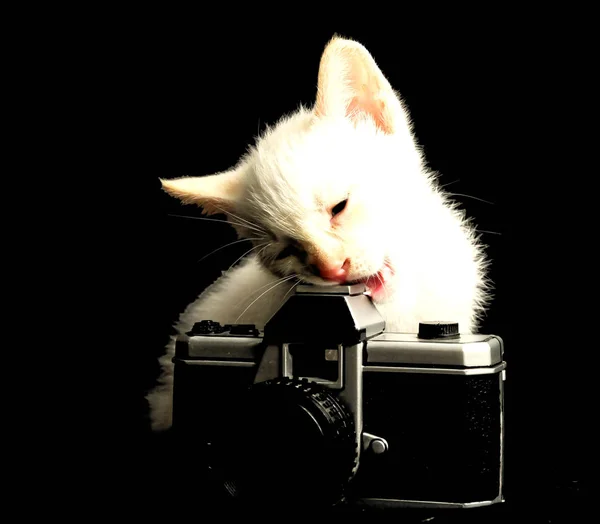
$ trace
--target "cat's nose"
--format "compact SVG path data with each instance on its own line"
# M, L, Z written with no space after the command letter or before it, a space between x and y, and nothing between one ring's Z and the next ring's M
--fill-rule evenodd
M347 278L350 264L350 260L346 259L345 261L333 262L334 263L326 262L320 262L316 264L319 276L324 279L334 281L339 283L344 282Z

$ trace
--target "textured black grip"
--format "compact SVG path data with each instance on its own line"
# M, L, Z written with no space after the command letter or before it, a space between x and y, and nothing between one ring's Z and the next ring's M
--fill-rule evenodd
M372 373L364 373L364 430L387 439L389 450L381 455L363 455L354 487L355 496L407 500L418 500L463 503L494 500L500 492L501 460L501 379L499 374L472 376L441 374L397 373Z

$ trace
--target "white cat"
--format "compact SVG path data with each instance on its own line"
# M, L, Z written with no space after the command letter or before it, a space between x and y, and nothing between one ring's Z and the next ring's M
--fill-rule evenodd
M472 225L438 187L434 175L426 169L422 154L412 134L410 120L402 103L367 50L358 42L334 37L325 48L320 64L316 102L312 109L301 108L265 133L232 170L210 176L162 180L164 190L186 203L198 203L207 214L225 213L240 237L251 238L254 248L244 261L212 284L182 313L176 327L178 332L188 331L196 320L210 319L224 323L254 323L261 329L292 291L298 280L322 284L364 281L373 300L386 321L386 331L416 332L420 320L452 319L459 322L461 333L473 332L489 300L485 258ZM148 394L152 429L161 430L171 426L174 337L160 361L163 370L157 387Z

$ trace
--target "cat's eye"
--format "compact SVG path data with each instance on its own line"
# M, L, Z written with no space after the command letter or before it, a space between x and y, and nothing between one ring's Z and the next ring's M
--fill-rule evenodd
M343 211L347 205L348 199L345 199L337 204L337 205L333 207L331 211L332 217L334 217Z

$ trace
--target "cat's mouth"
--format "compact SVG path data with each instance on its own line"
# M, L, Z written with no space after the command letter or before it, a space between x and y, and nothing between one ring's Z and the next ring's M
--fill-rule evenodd
M315 283L319 285L351 285L361 283L365 285L366 289L365 294L369 296L376 302L381 302L385 300L391 292L389 283L395 272L390 262L386 259L381 269L375 273L361 277L347 280L341 282L337 281L318 278L311 274L300 278L310 283Z
M367 289L365 294L369 295L375 301L380 301L386 298L389 291L388 290L387 284L393 275L393 270L388 262L386 261L381 269L375 274L348 282L348 284L364 283Z

